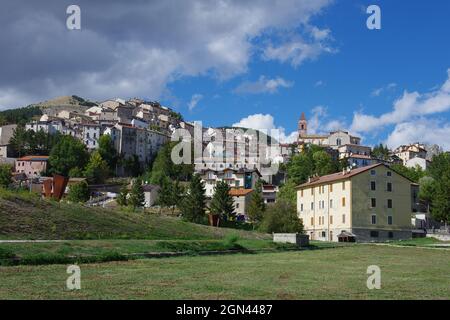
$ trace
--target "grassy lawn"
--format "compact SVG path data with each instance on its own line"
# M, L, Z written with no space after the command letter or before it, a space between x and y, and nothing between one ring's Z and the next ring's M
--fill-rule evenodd
M54 202L40 199L37 195L26 192L14 192L0 188L0 239L61 239L65 240L102 239L137 239L158 240L165 239L200 240L221 239L230 234L237 234L242 239L267 239L271 236L255 232L223 228L217 228L185 222L178 218L144 212L131 212L112 209L94 208L88 208L80 205Z
M400 247L355 245L329 249L271 253L165 258L81 265L81 291L70 292L65 289L66 273L66 265L0 267L0 299L194 299L450 299L450 250L433 250L415 247ZM378 265L381 269L381 290L368 290L366 286L367 275L366 270L369 265Z
M34 243L0 243L0 265L11 265L10 258L20 258L22 261L16 261L16 264L29 264L33 265L44 264L51 264L86 261L81 258L93 256L100 256L96 262L104 261L125 260L128 255L163 253L184 253L194 255L200 252L211 251L221 251L238 250L244 252L267 250L279 251L293 249L297 249L296 245L286 244L279 244L269 240L240 240L233 237L226 237L222 240L77 240L56 242ZM74 259L64 260L65 257L75 257ZM140 257L128 256L129 259Z

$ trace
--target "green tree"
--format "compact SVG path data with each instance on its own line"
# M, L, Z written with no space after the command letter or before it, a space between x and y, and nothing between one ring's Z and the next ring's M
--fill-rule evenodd
M6 164L2 164L1 166L0 164L0 186L6 188L12 183L12 168L11 166Z
M88 186L87 182L83 181L81 182L80 182L70 186L69 191L67 198L69 201L77 203L83 203L89 200L90 195Z
M318 174L320 176L327 175L337 171L336 165L332 160L331 156L325 151L317 151L313 153L312 157L314 164L314 173Z
M142 180L136 179L132 185L127 201L128 206L129 206L134 210L139 207L143 207L144 205L145 200L145 196L142 184Z
M392 170L416 183L418 183L420 178L424 177L425 176L425 172L423 171L421 167L417 166L413 168L410 168L405 166L401 164L394 164L390 166Z
M295 205L296 205L297 201L297 188L296 190L297 185L291 180L289 180L282 186L281 186L277 195L277 200L281 200L286 201Z
M389 158L390 152L386 145L380 144L372 148L372 156L378 159L384 160L388 160Z
M297 215L296 206L289 202L282 200L275 203L268 205L266 212L264 214L263 219L259 227L260 231L268 233L303 233L303 224L301 220Z
M196 223L200 223L204 222L206 217L205 213L206 205L206 201L205 190L204 185L199 175L194 174L191 179L187 193L183 200L182 205L182 212L183 218L188 221Z
M431 194L430 201L430 211L433 218L438 221L442 221L446 223L450 222L450 154L446 153L443 153L438 155L433 156L432 161L427 170L428 170L429 175L435 180L429 188L428 195Z
M49 158L50 172L56 174L60 174L64 176L68 176L69 170L75 167L84 168L89 158L89 155L84 144L77 139L71 136L67 135L63 135L58 143L51 150Z
M90 159L85 169L84 174L87 179L91 182L101 184L105 182L109 175L110 171L109 167L106 161L102 159L99 151L94 151L91 155Z
M137 155L133 155L132 157L129 157L125 159L122 159L122 163L127 173L128 174L133 177L137 177L141 175L142 173L142 168L139 159Z
M72 178L79 178L84 177L84 175L83 170L82 170L78 167L74 167L69 170L69 177Z
M314 169L314 164L310 157L309 157L307 153L303 152L301 154L295 155L291 158L287 166L287 171L288 179L292 181L294 184L299 185L307 181L308 177L311 176Z
M158 204L162 207L168 208L174 205L174 195L173 197L174 190L174 186L173 182L169 179L164 179L161 183L161 187L158 198Z
M118 193L117 198L116 200L118 205L122 207L124 207L128 205L128 190L126 186L123 186L120 190L119 195Z
M106 134L104 134L99 138L98 142L99 146L98 151L103 159L106 161L111 171L114 172L117 164L118 158L117 152L114 146L113 141L110 135Z
M251 194L249 204L247 210L247 215L249 219L252 223L256 225L260 223L262 219L264 212L266 209L266 205L265 205L262 193L262 184L259 180L256 184L255 188Z
M10 145L14 152L19 158L25 155L27 150L27 131L26 131L24 126L18 126L13 130L13 135L10 140Z
M234 221L235 217L235 208L233 199L230 193L230 188L228 184L224 181L219 181L214 188L214 194L211 201L210 206L210 213L220 215L221 218L226 221Z

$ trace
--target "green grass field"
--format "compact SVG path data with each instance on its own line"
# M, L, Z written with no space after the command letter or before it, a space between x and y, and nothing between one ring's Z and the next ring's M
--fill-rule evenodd
M81 290L70 292L64 287L67 277L65 265L0 267L0 299L450 299L450 251L412 247L399 247L360 245L346 247L289 252L165 258L81 265ZM381 269L381 290L369 290L366 286L368 265L378 265Z
M217 228L185 222L176 217L152 214L145 212L131 212L112 209L94 208L87 208L80 205L41 200L38 196L27 192L12 192L0 188L0 239L66 239L70 240L79 239L136 239L159 240L165 239L176 240L202 240L221 239L230 234L236 234L242 239L268 239L270 236L259 233L233 229Z

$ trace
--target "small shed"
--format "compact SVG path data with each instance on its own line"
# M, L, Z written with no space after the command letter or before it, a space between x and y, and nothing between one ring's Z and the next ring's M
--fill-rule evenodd
M343 231L336 237L338 238L338 242L356 242L356 236L350 232L344 231Z

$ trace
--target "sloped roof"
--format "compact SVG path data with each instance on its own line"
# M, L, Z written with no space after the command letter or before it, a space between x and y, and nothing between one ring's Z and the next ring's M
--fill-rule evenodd
M245 196L254 191L251 189L237 188L233 188L229 191L229 195L234 196Z
M323 176L319 177L314 180L312 180L297 187L298 188L308 187L326 183L342 180L345 180L349 178L379 166L385 166L385 165L381 163L371 165L355 169L353 169L349 172L341 172Z
M49 156L25 156L20 158L16 160L18 161L48 161Z

